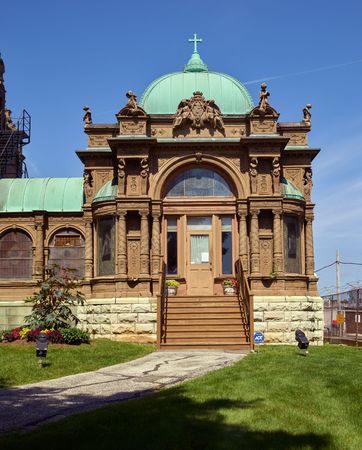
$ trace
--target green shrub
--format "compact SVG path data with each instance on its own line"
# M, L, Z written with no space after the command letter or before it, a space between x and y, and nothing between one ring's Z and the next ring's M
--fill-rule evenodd
M32 313L24 318L30 328L53 329L58 329L61 327L69 327L73 324L77 324L79 321L72 311L71 307L84 304L84 297L77 289L79 283L71 275L72 269L62 268L59 271L56 265L51 268L46 269L44 279L37 283L39 290L32 296L27 298L25 302L32 303Z
M63 337L64 341L64 343L74 345L79 345L83 343L89 343L90 341L90 336L88 332L86 331L81 330L77 328L60 328L59 330L61 333Z

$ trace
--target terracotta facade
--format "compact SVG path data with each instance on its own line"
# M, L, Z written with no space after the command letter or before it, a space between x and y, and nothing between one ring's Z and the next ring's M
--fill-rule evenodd
M32 292L44 266L48 263L49 243L58 230L70 229L78 232L84 240L84 276L82 287L88 304L79 310L82 325L94 334L120 339L140 341L155 340L157 327L157 296L160 292L160 266L169 264L168 245L168 225L177 233L176 269L166 277L180 281L179 295L193 297L222 295L222 281L235 275L234 263L240 258L247 273L251 291L255 300L254 326L265 333L267 342L293 342L295 328L303 327L315 343L322 343L323 318L314 267L313 239L312 162L319 150L307 145L311 119L295 123L278 123L279 115L267 100L245 114L226 114L204 99L204 117L182 115L182 108L172 114L150 114L138 105L132 93L128 93L128 103L116 114L117 122L109 124L93 123L90 109L86 110L84 130L88 140L86 149L76 151L84 166L84 204L81 212L53 212L45 211L0 213L0 236L16 227L28 234L33 242L33 278L28 280L0 280L0 301L9 308L12 301L19 301ZM168 195L175 179L186 172L200 169L213 173L230 189L229 195ZM209 224L196 234L209 244L200 264L193 264L190 246L190 218L201 218ZM223 229L230 233L232 266L230 273L223 273ZM296 247L291 267L293 271L288 267L287 245ZM109 224L109 241L99 236ZM289 236L289 222L296 232ZM19 323L18 315L11 313L14 318L13 323ZM2 326L13 324L3 319ZM110 241L113 249L107 249Z

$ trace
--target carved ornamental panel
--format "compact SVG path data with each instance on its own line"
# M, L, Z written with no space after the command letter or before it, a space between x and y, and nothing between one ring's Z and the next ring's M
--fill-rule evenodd
M127 263L128 269L128 278L135 279L139 278L140 270L140 243L139 238L128 238L127 245L127 253L128 259Z
M273 239L270 237L260 237L260 258L261 274L264 276L269 276L273 271Z

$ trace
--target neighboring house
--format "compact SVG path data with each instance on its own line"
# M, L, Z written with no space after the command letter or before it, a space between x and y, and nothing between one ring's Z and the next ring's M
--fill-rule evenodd
M311 163L320 150L308 145L311 118L308 104L301 122L278 122L279 113L271 106L266 86L262 85L259 102L254 106L250 94L240 82L231 76L208 70L196 49L183 71L167 74L152 82L146 89L139 102L131 91L127 92L128 103L116 114L116 123L94 124L88 107L84 108L84 130L88 138L87 148L76 152L85 167L81 178L0 179L0 322L3 328L20 323L25 310L22 300L33 291L45 265L56 263L77 269L88 304L77 310L83 326L97 336L136 341L157 340L160 348L248 348L252 343L253 329L265 332L266 343L294 343L295 328L302 328L313 343L321 344L323 340L323 307L317 289L317 278L314 273L312 179ZM239 271L239 295L223 295L223 281L236 276ZM166 278L178 280L181 284L175 297L165 295L164 282ZM243 272L252 295L248 295Z

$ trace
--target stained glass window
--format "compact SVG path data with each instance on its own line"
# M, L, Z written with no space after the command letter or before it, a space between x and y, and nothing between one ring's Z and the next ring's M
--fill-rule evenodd
M84 274L84 240L80 233L75 230L69 229L59 231L54 235L49 244L49 256L48 265L51 266L55 264L60 267L75 269L74 275L78 278L83 278Z
M112 217L100 219L98 223L98 275L111 275L115 273L115 263L114 228L114 218Z
M290 273L300 273L301 270L300 265L300 229L299 218L285 215L284 218L284 250L285 268L285 272Z

